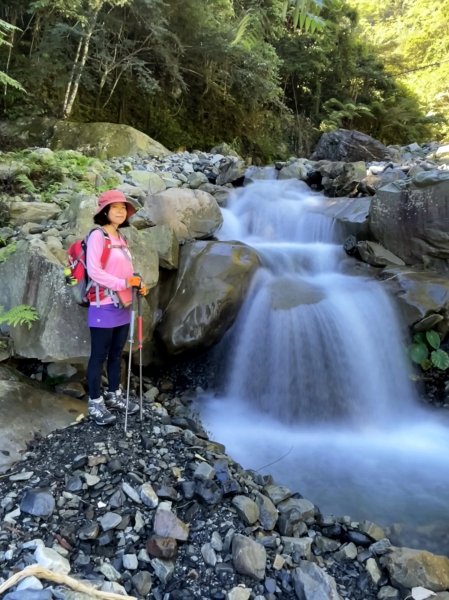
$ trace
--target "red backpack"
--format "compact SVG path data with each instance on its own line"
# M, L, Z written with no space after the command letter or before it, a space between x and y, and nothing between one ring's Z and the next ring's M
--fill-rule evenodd
M96 227L91 230L85 238L78 240L71 244L67 251L68 255L68 266L64 270L64 274L66 278L66 283L71 286L71 289L76 302L81 306L88 307L91 301L96 300L101 301L106 295L108 289L94 282L89 278L87 270L87 244L89 237L93 231L99 230L103 233L104 239L104 247L100 261L102 270L104 269L109 258L112 246L110 236L100 227Z

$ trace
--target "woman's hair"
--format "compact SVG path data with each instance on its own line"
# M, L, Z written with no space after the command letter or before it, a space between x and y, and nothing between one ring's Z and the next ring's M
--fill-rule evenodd
M109 224L110 222L108 215L110 207L110 205L107 205L101 212L94 216L93 220L95 224L102 226ZM129 225L128 219L127 219L118 227L120 228L124 227L128 227Z

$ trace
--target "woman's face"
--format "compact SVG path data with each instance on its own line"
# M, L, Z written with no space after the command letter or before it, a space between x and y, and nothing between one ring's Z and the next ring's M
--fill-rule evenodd
M109 205L108 217L109 221L112 225L118 226L123 224L127 218L127 207L125 203L121 202L116 202L118 203L113 203Z

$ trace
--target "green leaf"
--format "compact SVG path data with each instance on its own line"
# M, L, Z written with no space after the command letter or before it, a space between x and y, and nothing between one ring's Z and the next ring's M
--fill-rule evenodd
M439 334L435 331L434 330L430 330L426 332L426 338L429 345L436 350L438 350L440 346L440 338Z
M14 327L20 325L27 325L29 330L34 321L39 320L39 315L36 309L28 305L18 305L3 313L3 307L0 307L0 323L6 323L10 326Z
M416 343L421 343L425 344L426 342L426 337L423 331L418 333L416 333L413 337L413 342Z
M410 357L414 363L420 364L428 358L429 353L427 348L425 344L421 343L415 343L410 346L409 351Z
M435 350L431 353L431 359L433 366L441 370L446 370L449 366L449 357L448 353L443 350L439 349Z

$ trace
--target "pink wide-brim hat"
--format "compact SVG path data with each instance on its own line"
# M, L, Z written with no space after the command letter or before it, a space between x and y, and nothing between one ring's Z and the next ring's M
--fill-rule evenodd
M124 193L116 189L112 189L104 192L99 195L98 200L98 206L94 214L95 215L99 214L105 207L113 203L125 203L127 210L127 218L129 218L136 213L136 209L129 199L127 199Z

